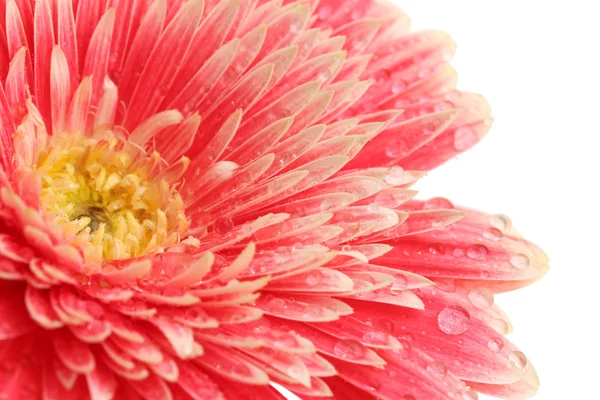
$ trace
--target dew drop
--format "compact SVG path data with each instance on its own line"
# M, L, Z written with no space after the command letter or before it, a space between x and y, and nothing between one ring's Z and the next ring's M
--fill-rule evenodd
M479 141L479 139L476 133L472 128L468 127L461 127L456 130L454 134L454 146L457 151L464 151L468 149L472 146Z
M440 244L433 244L428 249L430 254L435 255L443 255L445 251L444 246Z
M423 132L427 137L436 131L436 125L432 123L428 123L424 125L423 130Z
M519 369L523 369L526 365L527 363L527 359L525 355L520 351L514 351L509 354L509 360L515 367Z
M524 269L528 268L530 264L530 260L529 257L524 254L517 254L513 256L512 256L510 260L511 265L515 268L523 270Z
M390 334L394 332L394 323L390 320L385 318L381 318L381 319L376 320L374 324L374 328L379 330L382 332Z
M274 194L279 192L282 188L282 184L280 180L274 179L276 180L274 180L268 184L268 189L269 193Z
M508 232L512 229L512 223L511 219L507 216L502 214L497 214L490 217L490 221L491 225L500 230L501 232L506 234Z
M234 226L234 225L231 219L227 218L221 218L216 221L215 222L214 226L214 230L217 234L221 235L225 235L231 232Z
M443 378L447 375L448 371L446 366L443 363L436 361L430 363L427 367L427 371L432 375L438 378Z
M435 104L434 109L435 112L439 112L452 109L454 108L454 105L451 103L446 101L442 101L442 102Z
M454 293L456 290L456 282L454 279L450 278L439 278L434 281L436 282L435 283L437 288L444 292L450 293Z
M486 239L493 241L497 241L501 239L503 236L503 234L498 228L492 227L490 228L489 228L484 231L482 236Z
M406 89L407 85L405 82L400 80L393 83L392 89L392 93L397 94L402 92Z
M365 388L370 391L377 391L381 388L381 384L377 379L373 377L368 377L370 378L365 381Z
M317 285L322 281L323 277L323 275L321 271L317 269L317 270L310 271L307 275L306 279L306 283L311 286L313 286Z
M268 302L267 307L268 308L274 310L282 310L287 308L287 304L285 300L279 298L275 298Z
M394 159L401 157L405 152L406 147L406 143L404 140L397 138L393 138L387 144L385 152L388 157Z
M368 292L364 292L355 294L356 298L363 300L370 300L376 297L378 295L372 291L366 291Z
M468 257L469 257L476 260L481 260L485 259L488 254L488 248L483 245L477 244L468 248L467 253Z
M424 203L422 208L427 210L428 209L454 209L454 206L448 199L440 197L436 197L438 198L432 198L428 200Z
M467 310L459 306L446 306L438 315L438 326L441 331L449 335L459 335L463 333L469 328L470 316Z
M404 183L405 172L402 168L398 166L395 166L390 168L389 172L385 180L386 183L393 186L400 185Z
M336 343L333 350L335 355L341 358L345 359L349 359L353 360L360 359L364 356L365 351L363 346L358 342L350 339L345 339L347 340L342 340Z
M334 202L329 200L323 200L320 205L320 210L323 212L327 212L334 211L336 206Z
M406 289L408 285L408 279L403 275L398 275L391 288L392 292L400 292L406 290Z
M504 343L502 339L498 338L493 338L488 341L488 345L487 345L490 350L497 353L501 351L504 346Z
M302 24L300 23L293 23L289 25L290 32L295 33L299 32L302 28Z
M504 335L508 333L509 328L508 324L505 320L497 318L490 321L489 325L497 332L502 335Z
M398 337L399 340L402 340L407 343L411 343L415 341L415 338L413 334L411 333L407 333Z
M472 290L468 293L468 297L471 303L477 308L482 309L486 309L492 306L494 302L494 295L489 289L485 288L477 288Z
M232 375L242 377L248 376L252 373L251 372L248 366L241 364L234 364L231 370Z
M343 245L342 247L342 251L347 252L353 251L352 250L352 246L348 245Z
M296 157L294 153L287 151L283 151L279 156L278 161L281 167L283 167L287 165L293 161Z
M362 341L367 344L373 345L378 344L386 344L388 341L388 336L385 332L377 331L371 331L373 332L368 332L364 333L362 337Z

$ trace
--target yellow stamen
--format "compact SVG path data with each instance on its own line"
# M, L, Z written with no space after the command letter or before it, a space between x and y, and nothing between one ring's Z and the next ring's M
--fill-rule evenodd
M157 154L147 156L134 147L120 141L110 131L102 133L102 138L86 137L76 133L56 135L51 138L48 148L38 155L35 169L41 178L41 208L58 224L62 226L63 234L74 244L83 248L86 262L96 263L106 259L120 259L163 252L164 248L179 241L187 231L189 224L185 216L181 195L163 179L148 176L156 165Z

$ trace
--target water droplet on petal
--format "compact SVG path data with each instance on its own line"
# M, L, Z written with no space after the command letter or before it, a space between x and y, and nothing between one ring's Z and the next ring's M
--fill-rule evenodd
M408 280L407 279L404 275L400 275L396 277L396 279L391 288L392 292L398 292L403 291L407 288L408 284Z
M456 282L454 279L450 278L439 278L435 280L436 287L438 288L442 291L449 293L454 293L456 290Z
M295 158L295 154L291 152L287 151L283 151L285 152L280 153L278 159L278 161L281 167L285 166L292 162Z
M495 228L499 229L502 233L506 233L510 231L512 228L512 222L508 216L501 214L497 214L490 217L490 222Z
M486 239L493 241L497 241L499 240L503 237L503 233L497 228L492 227L487 229L483 232L483 237Z
M523 369L526 365L527 363L527 359L525 355L520 351L514 351L509 354L509 360L515 367L519 369Z
M394 324L391 320L384 318L382 318L375 321L374 328L386 333L390 334L394 332Z
M403 341L407 343L411 343L415 341L415 337L414 336L412 333L407 333L398 337L398 339Z
M462 397L463 400L478 400L478 395L477 393L470 390L463 392Z
M435 255L442 255L445 253L445 249L443 245L439 244L432 244L428 249L430 254Z
M216 221L215 222L214 226L214 230L217 234L221 235L225 235L231 232L234 226L234 225L231 219L227 218L221 218Z
M485 288L477 288L469 291L468 297L471 303L477 308L482 309L486 309L492 306L494 302L494 295L489 289Z
M299 32L302 28L302 24L300 23L292 23L294 24L290 24L289 28L290 30L290 32L295 33Z
M342 340L336 343L333 350L335 355L341 358L346 359L353 359L351 360L359 359L363 357L365 351L363 346L358 342L354 340L346 339L347 340Z
M385 180L386 183L394 186L403 184L404 182L405 171L400 167L396 166L390 168L389 172Z
M488 341L488 347L491 351L496 352L500 352L504 346L504 341L500 338L493 338Z
M306 283L311 286L314 286L319 284L322 280L323 276L321 271L317 269L309 272L306 278Z
M427 371L434 376L438 378L443 378L447 375L448 371L446 366L442 363L437 361L434 361L427 366Z
M422 208L425 209L454 209L454 206L448 199L440 197L436 197L438 198L432 198L428 200L424 203Z
M404 153L406 148L406 143L404 140L397 138L393 138L387 144L385 152L388 157L393 159L401 157Z
M377 379L373 377L368 377L370 378L365 381L365 388L370 391L377 391L381 388L381 384Z
M476 133L472 128L468 127L461 127L456 130L454 134L454 146L457 151L464 151L468 149L478 142L479 139Z
M233 376L237 375L238 376L243 377L247 376L251 374L249 367L243 364L235 364L232 368L231 372Z
M468 248L467 253L468 257L469 257L476 260L481 260L485 259L488 254L488 248L483 245L478 244L472 246Z
M530 260L529 257L524 254L517 254L513 256L512 256L510 260L511 265L515 268L520 269L524 269L528 268L530 264Z
M267 307L267 308L275 310L282 310L287 308L287 304L285 300L279 298L275 298L268 302Z
M449 335L458 335L463 333L469 328L470 316L467 310L459 306L446 306L438 315L438 326L441 331Z
M405 90L407 86L407 84L403 81L400 80L393 83L392 88L392 93L397 94Z
M507 333L509 329L508 323L505 320L497 318L489 322L490 327L491 327L497 332L502 335L508 334Z
M387 343L388 339L388 335L384 332L376 331L371 331L373 332L368 332L364 333L362 337L362 341L367 344L382 344Z

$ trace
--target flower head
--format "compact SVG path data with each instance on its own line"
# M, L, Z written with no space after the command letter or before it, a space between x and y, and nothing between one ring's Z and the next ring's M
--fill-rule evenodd
M277 383L304 398L437 400L477 398L476 391L511 399L530 397L538 387L535 371L523 353L504 338L512 325L494 302L494 293L516 289L537 280L548 268L545 254L514 231L508 218L457 207L444 198L418 201L410 188L426 172L473 146L490 129L490 110L483 97L455 90L455 73L448 64L455 46L446 34L435 31L411 33L404 13L381 1L184 0L6 0L0 44L0 397L12 399L282 399L269 383Z

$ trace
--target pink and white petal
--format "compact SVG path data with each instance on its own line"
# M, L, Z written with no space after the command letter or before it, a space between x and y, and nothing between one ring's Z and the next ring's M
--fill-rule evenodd
M35 45L34 50L35 54L34 67L35 94L40 112L47 125L50 121L50 81L51 59L52 48L54 44L54 29L52 19L52 8L47 0L42 0L35 3L34 27Z
M77 339L67 330L64 328L60 330L52 333L52 343L56 356L70 369L75 372L82 374L86 374L92 372L96 366L96 360L89 345Z
M497 385L474 382L466 382L472 389L482 393L504 399L518 400L523 399L527 399L534 396L537 392L539 388L539 380L536 372L530 362L525 361L525 373L522 379L513 383L502 385ZM515 362L523 365L523 356L515 356Z
M255 306L262 310L267 315L277 317L292 321L313 322L325 322L337 320L340 316L335 312L320 305L302 301L296 301L293 297L282 295L277 295L269 293L260 297L255 303Z
M147 378L141 381L129 381L128 385L132 387L144 400L173 400L172 394L166 383L155 374L150 374Z
M194 362L206 369L222 376L230 380L250 385L265 385L269 383L269 376L260 368L242 354L222 347L206 344L204 347L205 351L203 355L195 359Z
M225 400L219 388L210 377L189 361L178 361L177 365L180 372L177 384L188 396L195 400L213 399L218 400Z
M194 333L193 329L189 327L174 321L166 316L156 316L151 321L162 333L168 341L177 355L182 359L190 358L193 354L194 346Z
M91 400L110 400L114 398L118 383L117 379L111 371L106 366L101 363L97 363L97 364L93 371L87 374L86 378Z
M140 60L147 60L155 46L162 32L165 21L167 1L154 1L150 5L141 19L138 30L133 39L123 65L118 82L120 99L127 105L139 81L145 66Z

